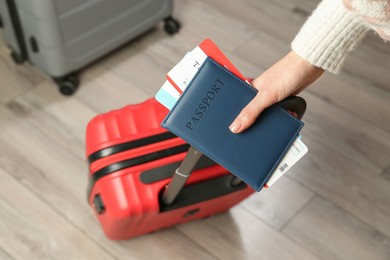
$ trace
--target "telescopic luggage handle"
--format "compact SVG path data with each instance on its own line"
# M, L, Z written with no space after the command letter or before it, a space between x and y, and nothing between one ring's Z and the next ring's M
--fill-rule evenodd
M191 146L188 151L186 156L177 169L174 174L170 182L167 186L162 196L162 202L167 205L170 205L175 199L185 184L192 171L196 165L202 155L203 154Z
M166 187L160 200L166 205L171 205L177 197L180 192L183 188L186 182L189 177L202 156L202 153L197 150L191 146L188 151L184 159L176 170L170 182ZM242 180L232 174L232 178L230 178L228 186L235 187L242 183Z
M303 116L306 110L307 104L306 106L306 101L302 98L298 96L290 96L281 101L277 103L278 106L286 110L288 110L295 113L298 119L302 119Z

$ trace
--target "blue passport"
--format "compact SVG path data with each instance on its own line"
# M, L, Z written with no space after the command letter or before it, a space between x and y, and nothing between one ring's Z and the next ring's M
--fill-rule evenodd
M229 130L229 126L240 112L257 94L257 90L239 78L210 58L208 57L162 123L162 126L183 139L195 148L228 170L256 190L260 191L273 172L276 167L298 135L303 126L303 122L294 117L276 104L266 109L262 113L251 127L239 134L234 134Z

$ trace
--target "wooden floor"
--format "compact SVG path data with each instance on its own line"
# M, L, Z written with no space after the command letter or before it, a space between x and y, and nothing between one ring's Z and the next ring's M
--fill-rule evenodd
M169 37L159 27L85 69L81 74L82 86L73 97L61 97L51 79L29 64L18 66L11 61L2 38L0 42L0 259L224 259L365 259L390 259L390 47L371 32L348 58L345 68L339 75L326 74L301 95L307 100L308 110L304 118L303 140L309 148L309 152L287 175L270 188L254 195L225 214L186 224L127 241L117 242L107 240L85 198L87 183L87 165L84 154L84 135L87 122L95 115L152 97L163 83L165 74L185 53L207 37L213 39L243 73L251 77L257 76L290 50L289 43L319 0L248 0L244 1L228 0L181 0L175 2L175 16L182 22L183 28L177 36Z

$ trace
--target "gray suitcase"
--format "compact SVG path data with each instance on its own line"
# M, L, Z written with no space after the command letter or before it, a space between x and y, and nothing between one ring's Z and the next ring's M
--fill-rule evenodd
M3 34L7 44L11 50L11 56L16 63L22 63L26 60L31 62L53 78L58 85L61 93L68 95L73 94L79 83L76 74L81 68L113 50L158 24L161 20L165 21L164 29L169 34L175 34L180 29L180 23L171 17L173 5L171 0L40 0L0 0L0 23L3 27Z

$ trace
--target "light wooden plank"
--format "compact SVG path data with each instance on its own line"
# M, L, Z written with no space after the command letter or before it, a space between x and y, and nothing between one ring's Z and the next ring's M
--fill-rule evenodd
M324 257L324 259L360 259L364 260L369 259L388 259L390 255L390 238L381 232L373 228L337 206L322 198L316 196L300 214L296 216L282 232L287 234L291 239L312 250L317 254Z
M357 46L356 50L351 53L346 59L344 70L349 73L351 73L358 78L367 79L371 82L388 91L390 91L390 75L388 72L390 69L390 53L387 53L372 47L362 42ZM390 43L385 44L383 41L383 44L388 48L390 47Z
M123 81L127 86L131 81L131 85L146 93L148 97L152 97L166 80L165 76L169 69L166 61L159 56L145 52L140 52L135 48L130 50L135 53L132 57L122 61L113 60L111 59L102 64L102 68L107 70L114 76ZM137 97L137 92L128 94ZM125 88L123 93L126 93L126 89ZM128 86L127 93L129 88Z
M218 259L311 259L319 259L308 250L282 235L277 231L260 221L251 214L242 210L238 207L234 207L227 213L211 217L205 220L201 220L185 224L178 227L181 231L201 245L206 250L216 255Z
M54 140L60 145L69 150L69 152L77 154L81 158L85 159L85 135L87 123L98 114L90 108L86 106L76 99L62 96L55 87L50 83L46 82L39 85L31 91L19 96L10 101L6 105L13 113L31 124L31 126L37 129L47 136Z
M184 0L175 2L174 16L182 23L182 27L179 33L172 37L166 37L162 31L155 35L148 35L138 43L144 52L154 51L155 55L162 55L172 62L171 66L175 64L189 51L206 38L210 38L217 43L219 47L227 51L231 51L247 41L256 33L256 27L244 22L241 18L237 17L228 16L220 6L215 7L204 1L197 1Z
M114 109L121 108L126 105L139 103L153 96L153 94L147 92L147 86L144 88L134 85L132 80L130 79L123 78L111 70L106 69L102 67L97 67L92 70L86 71L82 77L83 84L75 95L74 97L98 113L105 113ZM124 71L124 73L134 75L128 71ZM163 82L163 78L159 81Z
M82 226L93 222L94 218L90 214L90 209L86 202L85 193L87 185L87 169L85 160L75 155L59 144L49 136L30 125L23 117L18 117L8 110L0 107L0 121L2 126L0 130L0 138L1 164L8 172L12 172L17 179L24 184L42 200L60 211L70 221Z
M182 259L197 260L202 259L209 260L213 260L217 259L214 252L205 250L195 242L187 237L189 236L179 231L175 228L167 229L126 241L122 241L110 243L112 245L117 249L119 246L120 253L116 252L116 256L120 259L127 260L130 256L134 259Z
M322 0L301 0L303 1L297 0L293 0L294 2L299 1L298 6L303 7L301 8L305 7L308 10L314 10L318 5L321 1ZM283 0L278 0L279 2Z
M379 174L362 163L352 160L336 150L323 144L318 138L313 138L303 134L303 140L310 150L299 163L290 170L288 177L293 179L299 183L349 212L364 222L369 224L374 228L390 236L390 182L386 180Z
M364 45L368 47L368 48L372 48L377 50L387 55L390 55L390 50L388 42L386 45L383 39L379 37L375 31L372 30L367 33L365 38L362 40Z
M0 178L2 185L0 192L0 227L1 232L0 241L1 247L6 248L9 255L16 259L87 259L91 258L96 259L114 259L108 254L76 228L61 217L49 207L11 177L0 168Z
M390 163L383 171L381 174L382 177L386 180L390 182Z
M291 0L287 2L288 1L280 0L274 0L273 2L277 4L281 8L286 9L292 11L298 9L298 8L303 10L306 16L312 12L317 6L321 1L322 0Z
M298 212L309 202L314 195L313 192L305 188L289 178L284 177L280 179L271 187L262 189L259 193L254 194L240 204L240 206L248 211L255 216L276 229L279 230Z
M300 95L306 99L308 104L308 108L304 118L306 125L303 131L306 135L314 138L324 145L328 146L340 152L354 161L371 169L378 175L389 163L390 145L390 132L384 130L354 115L344 111L313 95L307 92Z
M291 50L289 44L267 33L259 32L258 34L249 41L248 41L235 51L235 54L245 60L253 64L264 70L270 67L285 55Z
M4 249L3 251L0 247L0 259L5 260L13 260L13 258L11 258L11 256L6 253Z
M31 86L25 80L20 78L17 74L11 72L4 64L3 60L0 57L0 76L1 80L0 95L0 102L6 102L10 100L14 97L28 90Z
M222 6L219 0L203 0L207 3L220 9L228 16L234 18L239 19L249 25L253 26L259 30L275 37L281 39L285 42L291 42L307 17L300 13L293 12L287 8L282 8L280 4L274 3L274 1L260 0L250 0L242 1L226 0Z
M14 97L30 89L37 84L45 80L46 77L37 69L27 62L22 65L15 64L10 55L10 51L7 47L2 34L0 34L0 76L1 80L0 95L0 102L6 102L10 100Z
M365 120L369 124L371 123L384 130L390 132L390 115L388 111L390 111L390 91L375 87L368 81L363 82L360 80L355 82L355 80L351 79L344 80L341 78L329 73L326 73L307 90L309 93L313 93L325 100L330 104L338 107Z
M176 2L176 8L180 10L177 14L178 18L184 21L183 24L183 36L193 37L196 36L197 41L202 40L207 37L212 37L215 41L220 42L220 46L228 50L232 50L243 43L254 35L256 27L250 25L238 17L227 16L222 7L221 3L217 6L210 5L208 2L185 0Z

